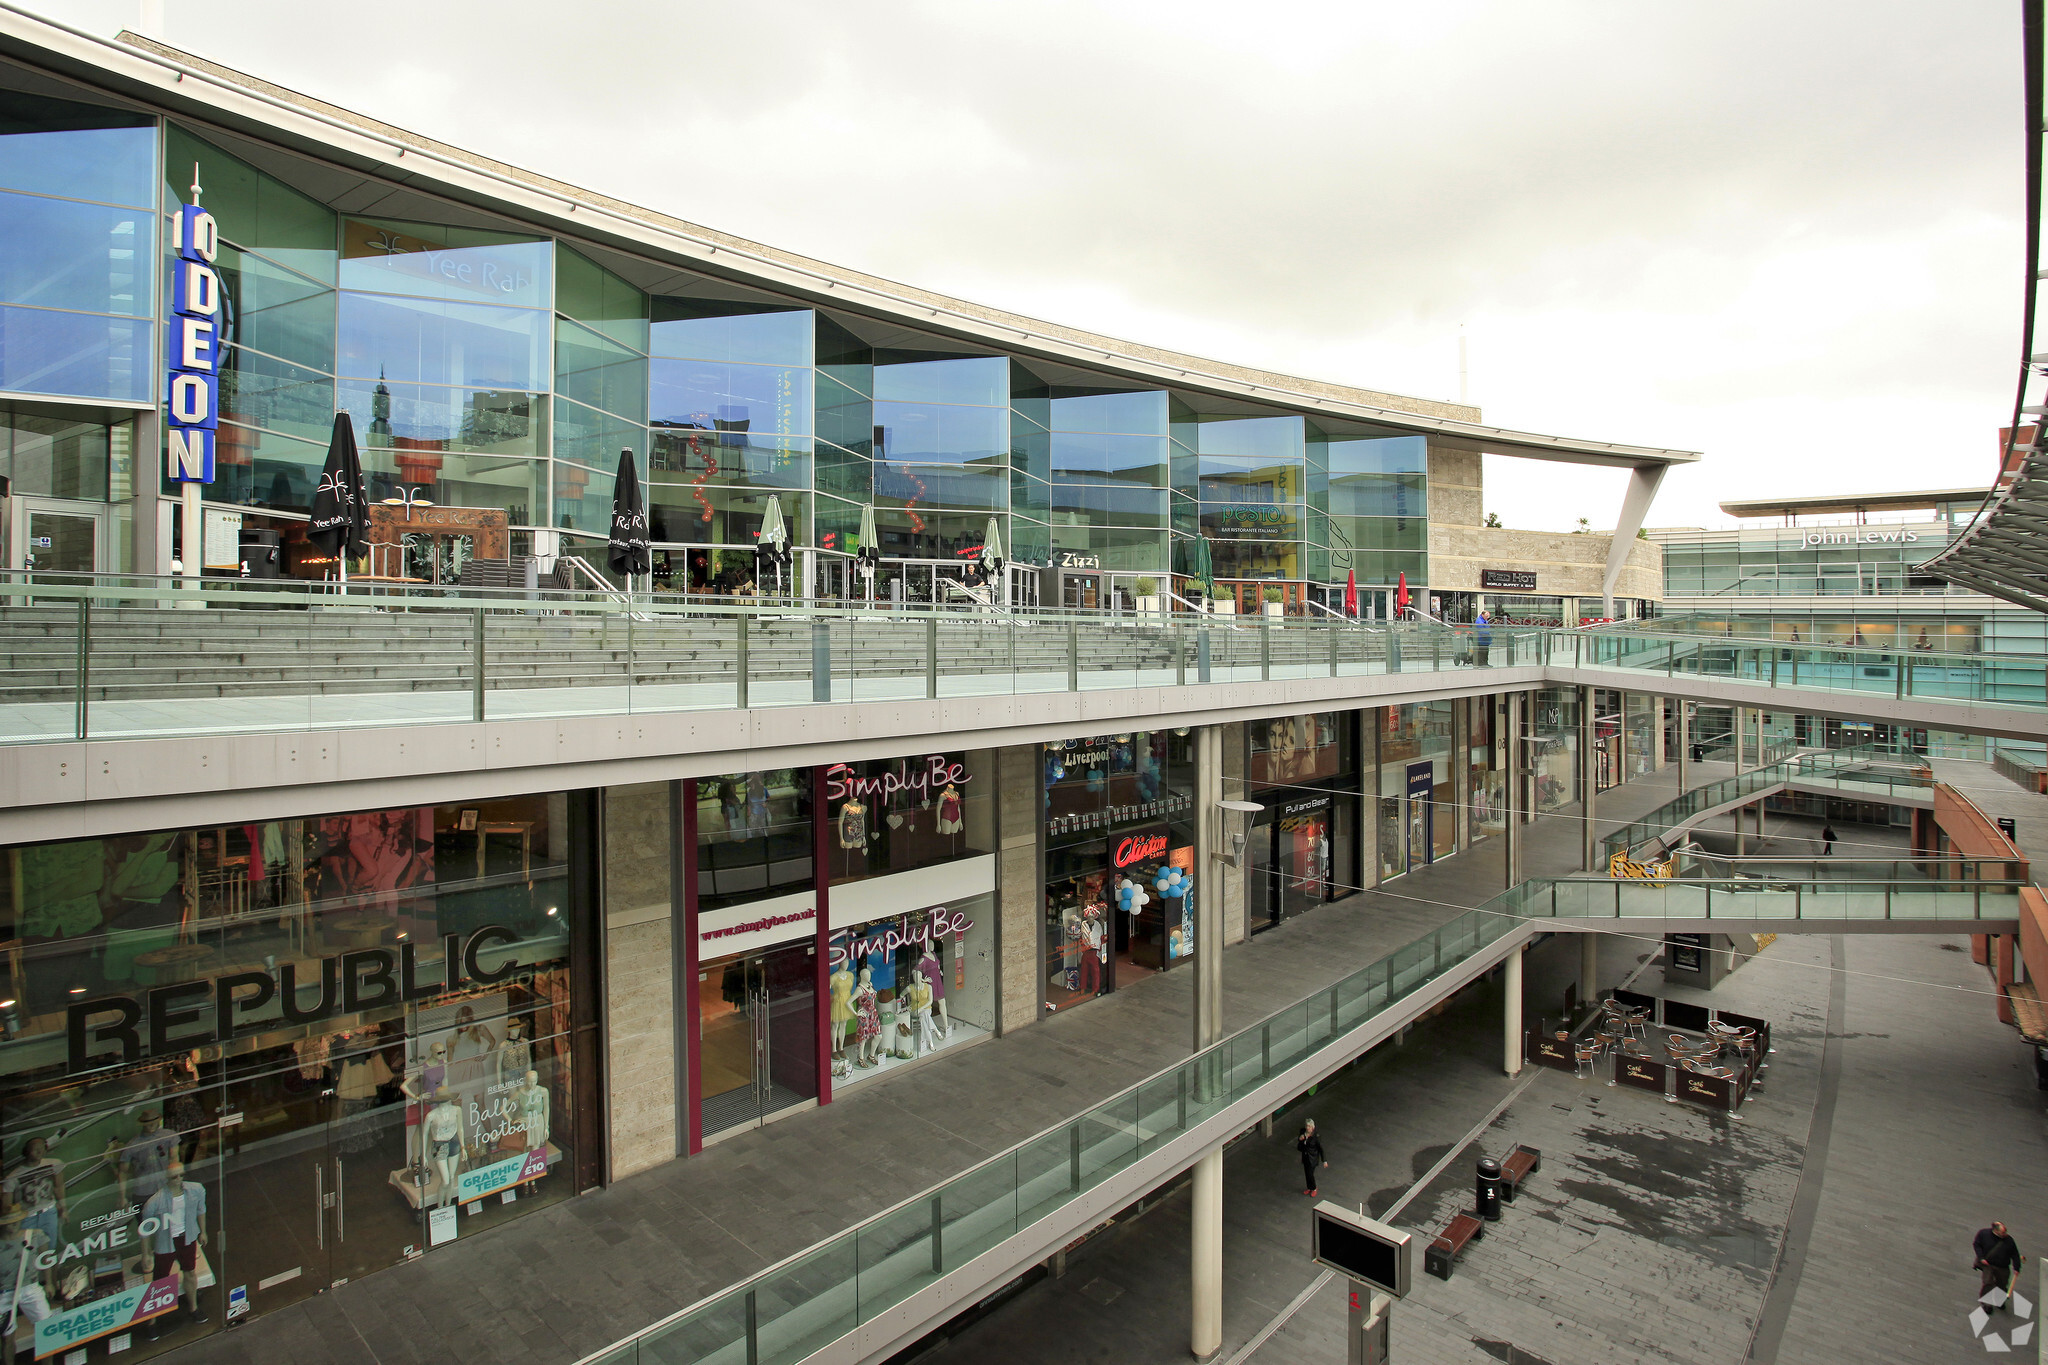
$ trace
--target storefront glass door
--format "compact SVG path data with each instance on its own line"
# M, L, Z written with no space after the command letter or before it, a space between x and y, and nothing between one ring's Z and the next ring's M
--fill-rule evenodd
M98 569L105 508L94 504L20 497L14 499L14 515L9 537L9 568L49 573L91 573Z
M755 1125L818 1096L816 1053L818 1032L814 945L804 942L762 952L714 959L701 965L699 985L699 1026L701 1118L703 1137Z

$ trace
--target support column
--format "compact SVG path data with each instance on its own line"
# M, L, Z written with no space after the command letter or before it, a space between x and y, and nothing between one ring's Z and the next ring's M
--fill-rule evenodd
M1747 807L1738 807L1734 812L1735 842L1735 854L1739 857L1744 856L1746 852L1746 841L1744 819Z
M1518 947L1505 959L1503 976L1504 994L1504 1071L1511 1076L1518 1075L1523 1066L1523 962L1524 948Z
M1677 728L1676 733L1678 746L1677 767L1678 790L1681 795L1688 790L1688 766L1690 759L1690 704L1683 700L1677 700Z
M1595 1002L1600 999L1598 982L1600 934L1588 932L1580 935L1579 995L1582 1003Z
M1219 1146L1198 1160L1191 1171L1192 1265L1191 1285L1192 1297L1191 1352L1197 1361L1209 1362L1219 1355L1222 1343L1222 1241L1223 1149Z
M1733 751L1736 776L1740 776L1744 770L1744 757L1746 728L1745 713L1746 708L1738 706L1732 709Z
M1228 852L1223 824L1221 728L1209 724L1196 730L1195 832L1196 844L1196 936L1194 969L1193 1048L1198 1052L1221 1039L1224 877L1242 875L1221 859ZM1221 1144L1198 1160L1192 1170L1190 1350L1197 1361L1208 1361L1219 1355L1222 1343L1222 1249L1223 1151Z
M1526 799L1523 770L1523 736L1527 715L1527 692L1511 692L1506 697L1506 733L1504 737L1506 810L1503 835L1505 888L1510 889L1519 884L1524 834L1522 825Z
M1578 772L1581 794L1581 870L1593 872L1596 854L1595 825L1596 797L1598 782L1598 765L1595 760L1596 742L1596 727L1594 722L1595 692L1591 685L1578 688L1579 717Z

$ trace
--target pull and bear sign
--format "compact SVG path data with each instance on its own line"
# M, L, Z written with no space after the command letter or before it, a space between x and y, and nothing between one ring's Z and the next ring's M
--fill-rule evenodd
M219 229L212 215L196 205L183 205L173 220L173 245L178 253L173 272L172 309L166 354L169 370L166 404L168 424L168 476L176 482L210 483L214 478L219 404L219 368L222 345L223 289L214 265L219 251Z

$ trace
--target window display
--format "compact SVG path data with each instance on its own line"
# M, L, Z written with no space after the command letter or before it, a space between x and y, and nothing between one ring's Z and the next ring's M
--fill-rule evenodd
M571 1193L572 1086L568 923L582 896L568 872L568 793L7 848L0 924L15 941L0 1018L10 1040L0 1060L0 1226L20 1232L10 1266L28 1285L14 1343L20 1356L52 1354L97 1341L132 1360L207 1334L229 1317L269 1310Z
M994 852L994 785L986 775L993 771L988 749L847 764L838 762L825 768L825 800L834 835L828 851L834 885L936 865L953 859Z
M799 768L730 774L696 780L696 873L699 910L711 910L809 889L813 883L811 768ZM851 836L857 844L868 836L864 811L840 814L840 841Z
M992 940L993 892L946 906L933 906L833 933L830 944L828 1035L836 1087L853 1084L939 1050L992 1035L995 1026Z

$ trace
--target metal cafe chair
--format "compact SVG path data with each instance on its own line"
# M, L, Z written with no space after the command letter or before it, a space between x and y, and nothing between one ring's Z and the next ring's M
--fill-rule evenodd
M1583 1079L1591 1079L1593 1075L1593 1064L1599 1050L1596 1044L1590 1041L1573 1044L1573 1053L1576 1064L1575 1075Z

